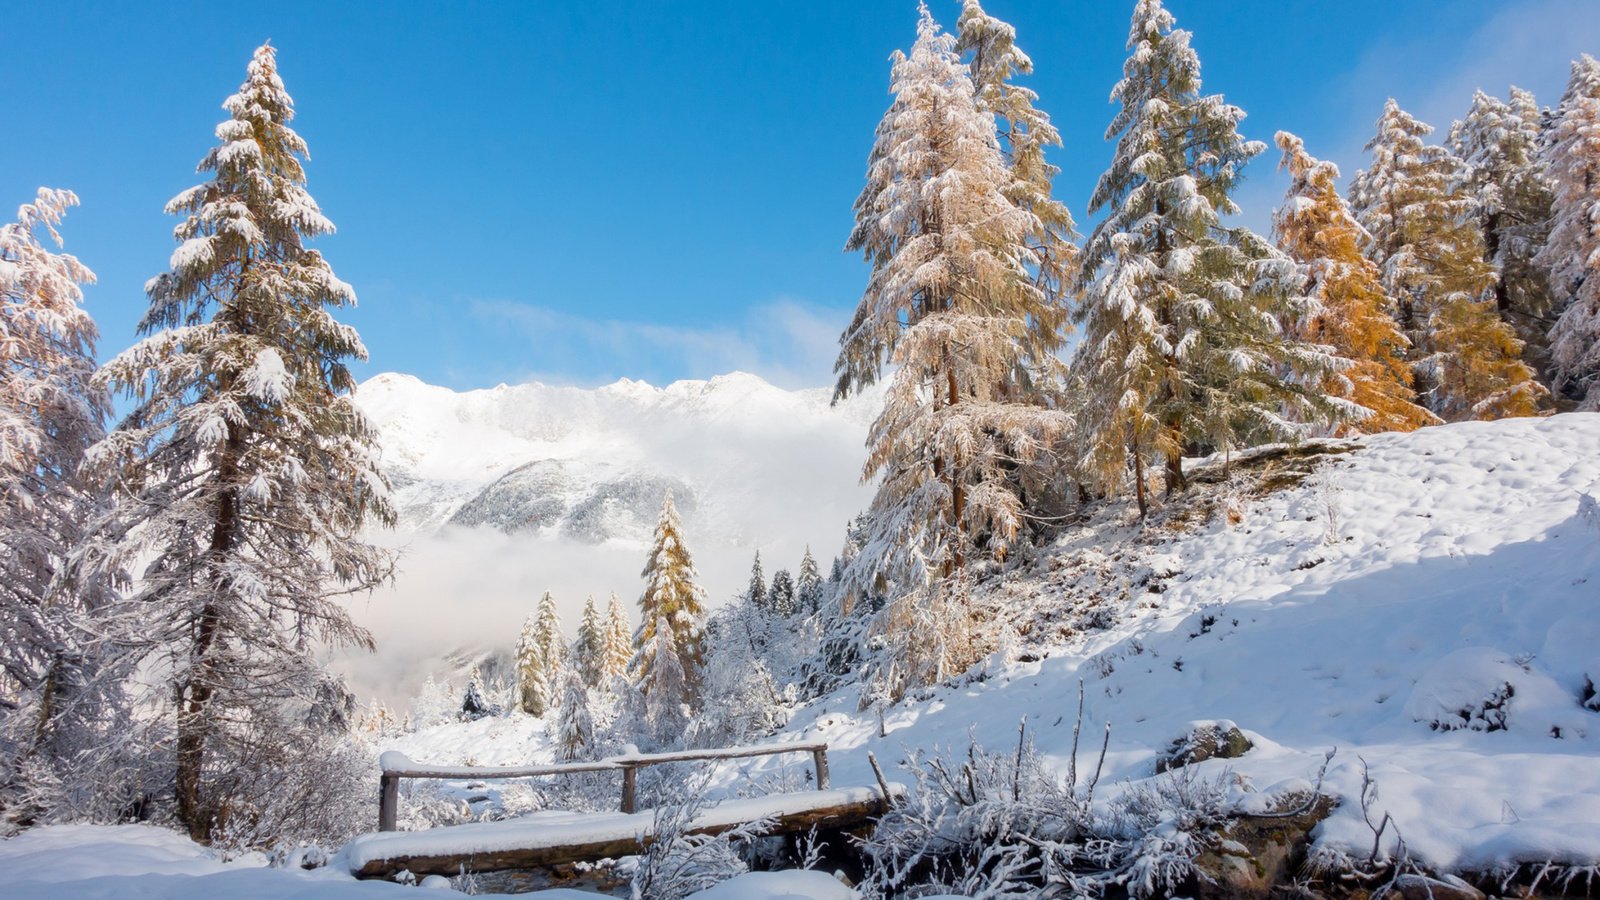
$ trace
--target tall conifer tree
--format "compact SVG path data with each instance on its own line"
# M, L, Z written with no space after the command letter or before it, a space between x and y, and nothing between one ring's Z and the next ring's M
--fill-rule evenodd
M116 508L85 552L105 570L137 566L137 587L129 599L169 684L160 693L176 706L174 751L177 815L195 837L205 839L229 803L246 803L247 766L298 764L264 755L272 746L292 755L294 735L305 731L295 710L342 688L320 668L318 654L326 644L371 647L371 636L353 623L341 598L389 579L392 556L361 539L363 527L395 521L373 431L351 398L355 383L347 363L367 357L355 330L336 321L329 310L355 304L355 293L305 241L334 229L305 189L305 143L288 125L295 111L277 71L273 47L257 49L242 88L223 104L230 116L215 130L221 143L199 165L210 180L178 195L166 208L181 217L170 271L147 283L150 307L139 327L146 338L102 369L104 384L130 394L130 413L89 455L115 497Z
M704 592L697 582L698 574L682 535L683 527L670 493L665 499L661 516L655 531L652 551L641 574L647 584L640 598L641 625L634 637L635 653L633 663L635 681L648 694L659 655L659 644L655 643L657 629L664 623L672 632L668 644L675 650L682 673L692 683L703 662Z
M1382 270L1385 291L1397 304L1395 317L1413 344L1413 364L1418 386L1430 410L1447 421L1534 415L1547 393L1521 358L1522 344L1498 315L1492 298L1498 274L1485 256L1483 237L1476 220L1466 164L1443 148L1424 142L1433 129L1406 113L1391 98L1368 147L1372 164L1357 175L1350 187L1352 205L1368 235L1366 253Z
M1540 155L1542 114L1532 94L1513 87L1506 102L1477 91L1467 116L1451 127L1450 148L1469 168L1477 221L1484 238L1486 257L1499 271L1494 289L1495 309L1525 344L1524 358L1548 369L1547 334L1554 301L1547 274L1533 259L1549 238L1553 195Z
M862 252L873 268L867 287L841 343L835 399L857 392L878 380L887 363L894 368L883 411L870 429L864 479L881 478L871 509L872 535L854 564L851 590L863 593L883 585L896 596L881 626L900 635L899 646L952 646L911 636L921 607L937 606L936 624L968 613L939 599L974 550L1003 556L1028 515L1016 478L1018 470L1040 465L1068 424L1065 415L1045 407L1035 387L1022 377L1033 364L1051 360L1060 339L1050 299L1032 274L1039 261L1027 241L1044 230L1039 218L1007 193L1017 182L1000 149L993 113L983 106L953 37L942 33L923 5L913 51L892 57L892 102L882 121L869 159L868 182L856 203L857 222L846 249ZM940 659L907 674L908 681L926 682L963 660Z
M1202 95L1199 57L1160 0L1139 0L1126 44L1131 52L1112 97L1122 106L1107 131L1107 139L1116 141L1115 157L1091 197L1091 211L1107 212L1086 246L1079 277L1086 290L1078 316L1085 330L1075 365L1086 392L1081 429L1085 454L1080 467L1109 492L1119 490L1131 461L1141 513L1145 508L1147 460L1161 459L1168 493L1185 485L1181 461L1186 452L1223 450L1259 440L1295 435L1301 423L1325 417L1320 392L1305 389L1310 379L1284 377L1291 372L1314 375L1333 363L1326 349L1296 343L1279 324L1294 315L1299 279L1294 263L1251 230L1224 225L1222 217L1239 212L1231 197L1243 166L1264 150L1264 144L1244 140L1237 127L1246 114L1217 95Z
M601 672L602 684L610 684L612 679L626 674L629 663L633 655L632 630L620 598L613 592L610 598L604 627Z
M595 605L594 599L591 594L586 600L569 665L578 671L586 688L597 688L601 683L605 641L604 628Z
M896 366L883 412L871 429L865 478L883 476L873 507L880 534L876 564L896 580L915 585L926 571L944 575L963 565L970 545L982 534L996 553L1003 550L1020 528L1025 509L1006 479L1012 465L1031 465L1064 425L1063 417L1036 405L1016 378L1028 360L1048 358L1060 337L1048 326L1047 299L1029 274L1036 258L1024 248L1026 236L1040 228L1037 216L1019 207L1005 194L1013 179L999 148L992 115L979 106L967 67L924 6L912 54L893 56L893 101L881 124L869 164L868 183L856 203L857 223L847 248L862 252L874 268L867 289L841 342L836 399L875 383L887 362Z
M551 696L554 687L548 680L541 643L538 638L537 613L526 617L515 651L515 661L518 689L518 706L524 712L533 716L543 716L548 709L555 705Z
M0 695L9 701L0 705L0 809L8 816L29 816L39 811L6 798L23 789L28 767L45 766L53 777L74 777L60 769L93 744L105 702L119 695L115 677L97 663L95 623L105 614L109 599L103 582L68 583L68 559L101 504L77 474L87 449L102 437L110 403L105 389L93 383L96 328L82 304L81 284L94 281L94 273L72 256L50 249L62 243L56 228L77 197L69 191L40 189L34 202L20 207L17 221L0 226L0 484Z
M545 684L549 686L548 699L554 703L558 703L567 663L560 619L552 593L545 591L541 598L535 621L533 638L543 670Z
M1380 271L1360 250L1364 233L1337 189L1338 169L1334 164L1313 158L1296 135L1281 131L1275 137L1292 180L1286 201L1274 220L1278 246L1304 268L1308 294L1315 304L1295 327L1306 341L1330 346L1348 364L1323 378L1322 391L1361 408L1341 416L1340 433L1408 431L1441 421L1416 403L1412 375L1405 359L1409 343L1387 310L1392 306L1383 292Z
M1580 403L1582 409L1600 411L1600 62L1587 54L1575 63L1545 151L1545 161L1555 188L1552 226L1547 246L1538 255L1537 262L1548 271L1562 311L1550 334L1553 380L1557 389Z

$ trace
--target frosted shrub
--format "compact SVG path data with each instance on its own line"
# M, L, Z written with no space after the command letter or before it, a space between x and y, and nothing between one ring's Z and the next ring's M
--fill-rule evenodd
M681 791L674 802L664 803L655 809L653 828L656 839L637 860L632 873L630 895L633 900L677 900L748 871L744 853L761 836L772 829L772 818L758 819L717 835L689 834L694 819L706 808L703 777Z
M1064 780L1047 770L1025 733L1019 733L1018 747L1007 752L990 752L973 743L962 757L949 758L914 756L906 764L916 783L905 803L887 812L864 849L870 868L865 886L871 896L892 895L914 886L979 898L1033 895L1038 885L1067 879L1082 857L1084 843L1092 833L1091 801L1098 774L1080 786L1074 764Z
M973 898L1099 895L1110 888L1138 898L1166 895L1194 875L1193 860L1221 829L1232 809L1226 774L1207 778L1188 768L1128 786L1108 802L1093 802L1100 769L1080 781L1075 749L1064 778L1048 770L1024 734L1014 749L994 753L974 744L960 757L912 757L907 764L916 786L904 803L886 814L864 847L869 869L863 888L870 897L915 896L924 892L957 894Z

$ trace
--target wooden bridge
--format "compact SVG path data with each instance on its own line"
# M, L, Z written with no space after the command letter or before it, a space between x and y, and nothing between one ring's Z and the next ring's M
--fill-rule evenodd
M352 874L364 878L391 877L405 870L417 876L552 867L641 853L655 838L655 810L636 810L637 772L644 767L673 763L726 760L799 753L811 755L816 789L723 801L700 810L688 827L689 834L718 834L755 821L770 820L769 835L856 829L879 816L904 795L904 786L879 779L877 786L836 789L830 787L826 743L793 743L695 751L620 755L593 762L521 767L464 767L421 765L394 751L381 756L379 832L355 838L339 855ZM448 826L417 832L396 832L401 779L512 779L615 771L622 775L618 813L541 812L515 819Z

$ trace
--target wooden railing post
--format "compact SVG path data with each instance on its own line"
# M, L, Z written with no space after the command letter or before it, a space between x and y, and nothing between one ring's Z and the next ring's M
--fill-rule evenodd
M828 765L825 746L812 750L813 759L816 776L817 790L829 790L830 784Z
M386 772L381 776L380 790L379 830L384 832L397 830L397 819L399 786L400 776Z
M637 766L624 763L623 767L622 790L620 812L630 814L636 812L636 780Z

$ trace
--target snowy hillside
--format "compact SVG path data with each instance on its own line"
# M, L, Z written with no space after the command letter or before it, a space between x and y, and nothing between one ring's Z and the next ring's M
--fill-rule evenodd
M1046 761L1066 769L1080 679L1087 697L1081 767L1091 766L1104 722L1112 725L1106 780L1147 779L1159 753L1203 719L1235 721L1255 746L1240 759L1199 763L1206 775L1232 770L1255 792L1308 781L1334 748L1325 788L1345 801L1315 835L1322 848L1366 854L1374 842L1358 802L1364 758L1378 787L1375 815L1388 811L1415 857L1438 868L1482 871L1515 863L1600 859L1600 566L1600 415L1570 414L1551 418L1463 424L1366 438L1303 484L1259 499L1229 496L1229 485L1211 491L1220 508L1213 521L1185 534L1157 528L1142 536L1123 519L1078 528L1039 564L1044 573L1014 579L989 599L1012 609L1018 630L1035 630L1012 648L1026 662L991 659L980 676L959 688L945 687L887 710L885 739L852 690L823 699L794 716L787 733L833 744L837 783L872 783L863 750L891 760L942 747L964 753L969 733L993 750L1015 747L1018 722L1024 715ZM1083 607L1086 585L1110 608L1067 627L1062 612Z
M454 651L509 650L522 621L545 590L553 591L570 634L585 597L618 593L632 610L646 547L667 490L673 491L710 602L714 607L743 586L753 554L759 549L771 570L796 567L808 544L825 565L842 540L846 523L870 501L870 490L858 484L866 429L877 409L878 395L868 394L831 408L828 390L786 391L748 374L736 373L703 381L682 381L660 388L628 379L593 390L530 384L459 393L400 374L377 375L360 386L356 400L376 425L401 516L398 531L375 538L403 548L396 584L356 608L357 617L379 637L377 656L357 655L342 663L358 693L401 702L415 692L430 668L448 674L441 657Z

